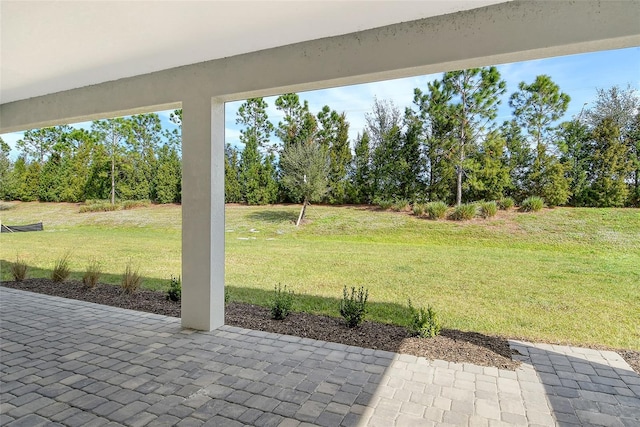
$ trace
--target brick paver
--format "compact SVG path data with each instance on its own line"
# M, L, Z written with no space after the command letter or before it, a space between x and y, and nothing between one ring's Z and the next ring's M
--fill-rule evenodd
M579 425L640 426L640 378L616 352L512 341L523 366L515 371L428 359L226 326L211 332L182 331L179 319L29 293L0 287L0 424L10 426L67 425L189 426L214 425L296 426L315 425L327 426L454 425L482 426L505 425Z

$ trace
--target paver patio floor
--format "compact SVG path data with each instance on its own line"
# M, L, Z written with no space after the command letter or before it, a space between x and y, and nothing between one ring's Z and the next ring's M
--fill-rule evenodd
M522 354L523 366L515 371L429 360L412 356L226 326L211 332L182 331L179 319L19 291L0 287L0 425L15 426L69 425L74 426L126 425L131 426L292 426L315 425L327 426L532 425L577 425L640 426L640 377L614 352L519 342L511 343Z

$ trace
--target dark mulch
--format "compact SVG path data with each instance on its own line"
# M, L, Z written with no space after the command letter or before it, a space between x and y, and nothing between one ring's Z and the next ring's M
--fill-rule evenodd
M520 363L511 359L511 351L505 338L476 333L445 329L440 336L433 338L424 338L410 337L406 329L399 326L366 321L357 328L350 329L345 326L342 319L305 313L293 313L283 321L271 320L268 308L242 303L232 302L226 305L226 324L251 329L328 341L425 357L429 359L437 359L460 363L468 363L514 370ZM123 294L118 286L99 284L93 289L85 289L81 282L71 281L59 284L47 279L29 279L22 282L1 282L2 286L34 292L176 317L180 317L180 304L167 300L164 293L146 290L141 290L131 295ZM638 372L640 372L640 352L614 349Z

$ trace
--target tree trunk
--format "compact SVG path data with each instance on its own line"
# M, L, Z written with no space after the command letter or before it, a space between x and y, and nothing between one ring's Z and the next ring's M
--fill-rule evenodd
M307 199L306 196L303 202L303 205L300 212L298 219L296 223L296 227L298 227L302 221L304 217L306 209L307 203Z

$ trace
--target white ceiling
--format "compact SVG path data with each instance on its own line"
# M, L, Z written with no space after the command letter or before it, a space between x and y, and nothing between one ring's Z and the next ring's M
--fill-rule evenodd
M133 0L123 1L52 1L0 0L0 103L4 103L189 64L320 38L344 34L367 29L501 3L506 0L322 1L152 1Z

